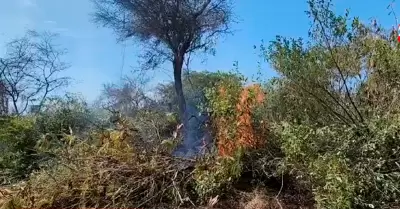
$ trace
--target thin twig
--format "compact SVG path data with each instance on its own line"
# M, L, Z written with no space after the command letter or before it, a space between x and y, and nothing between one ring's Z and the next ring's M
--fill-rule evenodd
M388 9L390 8L391 12L390 10L389 16L391 14L393 14L395 19L396 25L397 27L398 25L398 19L393 7L393 5L395 2L395 0L391 0L393 1L389 4Z
M282 172L281 182L281 186L280 189L278 193L275 197L275 199L280 207L282 209L283 209L283 208L278 198L280 194L282 191L284 183L283 174Z
M359 116L362 123L364 122L364 119L361 113L358 109L352 97L351 96L350 91L348 87L347 82L344 77L343 71L338 63L334 54L334 50L332 48L329 40L325 30L325 27L320 19L319 20L318 14L314 14L314 17L315 19L319 24L320 25L322 34L324 38L330 54L335 65L338 71L340 76L344 83L345 91L346 89L346 94L350 101L350 102L356 111Z

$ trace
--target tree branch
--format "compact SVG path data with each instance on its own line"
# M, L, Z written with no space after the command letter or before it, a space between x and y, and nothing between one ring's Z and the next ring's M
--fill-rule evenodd
M361 122L364 123L364 119L362 115L351 96L350 91L348 87L347 82L344 77L343 72L337 61L332 48L330 44L329 40L325 31L325 27L322 23L317 14L314 14L316 12L315 9L313 13L315 20L319 23L319 24L321 28L323 37L324 37L326 45L327 45L329 52L336 67L340 75L340 76L344 83L345 91L346 89L346 94L349 99L351 103L351 104L357 113L360 118Z

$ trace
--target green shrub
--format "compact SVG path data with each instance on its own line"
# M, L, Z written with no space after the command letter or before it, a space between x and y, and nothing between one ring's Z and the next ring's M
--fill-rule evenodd
M42 133L50 136L54 138L62 138L64 133L70 134L71 133L79 135L85 134L90 128L95 127L101 125L101 123L98 123L97 119L94 114L88 106L84 100L76 95L67 94L63 97L57 97L48 99L44 105L42 111L38 114L37 119L37 124L38 130Z
M262 137L253 120L260 120L260 117L255 117L254 111L264 97L260 97L259 86L253 86L245 87L246 78L239 73L233 72L227 73L215 73L214 77L216 81L214 86L205 89L205 98L204 106L211 114L211 119L218 156L216 159L206 160L198 164L195 171L196 190L201 199L205 199L217 195L222 195L230 191L233 185L243 175L244 161L244 156L251 150L259 146L259 142Z
M217 195L221 196L226 193L232 188L232 184L240 177L242 173L242 169L243 165L240 156L237 156L232 158L219 158L211 160L205 160L197 164L194 175L195 183L195 189L197 194L201 200L206 200Z
M4 118L4 117L0 119L0 177L1 183L9 183L26 177L34 170L38 168L38 162L39 158L38 154L35 150L36 143L40 136L36 129L34 117L10 117Z
M365 128L337 126L315 127L300 125L283 124L280 128L275 130L281 137L282 149L285 155L284 162L287 170L303 181L304 185L312 187L316 202L321 208L352 208L356 207L369 208L379 208L397 202L400 197L400 168L397 161L400 157L399 135L400 131L400 120L396 117L371 120Z

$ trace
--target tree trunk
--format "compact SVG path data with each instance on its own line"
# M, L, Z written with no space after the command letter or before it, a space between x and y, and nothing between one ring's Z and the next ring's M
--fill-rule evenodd
M186 110L186 102L183 90L182 79L182 70L184 58L184 55L176 54L175 54L173 63L174 73L174 78L175 90L177 95L179 111L180 120L184 125L185 128L186 120L185 114Z

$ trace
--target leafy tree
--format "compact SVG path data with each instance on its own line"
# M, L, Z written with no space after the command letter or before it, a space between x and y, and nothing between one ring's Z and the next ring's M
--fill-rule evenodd
M399 197L399 168L395 162L399 157L399 147L394 143L400 138L394 134L399 132L398 118L399 108L397 97L398 90L400 45L396 41L397 32L393 30L386 30L373 21L371 25L364 24L356 17L352 19L347 11L344 15L337 15L331 9L331 0L310 0L308 14L313 22L307 44L301 39L286 38L278 36L267 48L262 48L268 60L281 77L275 79L269 86L268 114L274 123L273 133L278 137L284 156L283 166L300 180L312 188L317 205L322 208L385 208L396 202Z
M145 45L143 56L145 60L144 67L149 68L154 68L165 61L169 61L173 64L174 84L179 106L179 113L182 121L185 121L186 100L185 99L182 85L182 68L188 54L203 50L210 53L217 37L228 33L230 24L233 20L232 15L232 7L229 0L132 0L93 0L96 7L95 20L96 22L112 28L118 33L121 39L135 38Z
M354 124L361 125L371 114L372 107L375 112L391 103L385 94L397 85L393 80L396 76L395 72L398 67L396 59L399 55L398 46L395 41L395 31L388 32L375 23L369 26L361 23L357 17L351 18L347 12L343 15L336 15L329 9L331 5L330 1L309 1L310 11L307 13L313 21L313 26L310 31L310 40L307 44L301 39L279 37L267 48L263 48L268 60L282 77L277 80L280 86L279 91L286 91L285 100L292 106L296 103L295 107L302 108L313 121L319 123L323 120L327 120L325 124L333 121L348 125ZM375 97L379 95L381 102ZM366 94L371 99L365 99ZM373 95L376 100L371 100Z

